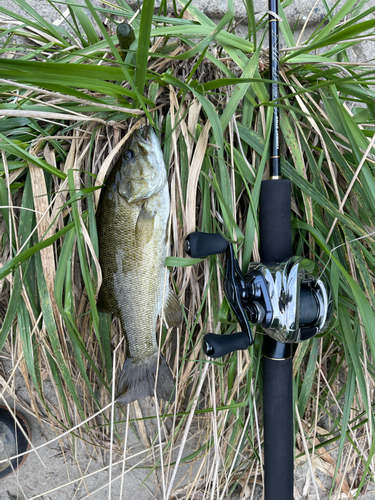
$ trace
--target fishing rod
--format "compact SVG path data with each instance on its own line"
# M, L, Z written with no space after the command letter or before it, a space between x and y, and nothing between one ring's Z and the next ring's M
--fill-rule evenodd
M260 196L260 210L259 217L261 262L252 262L244 275L234 254L233 246L220 234L194 232L186 237L184 247L188 256L201 258L225 252L227 257L224 285L225 295L240 325L242 331L228 335L205 334L203 346L204 353L212 358L218 358L236 350L243 350L254 344L250 325L259 325L263 331L262 365L263 371L264 474L264 500L293 500L294 475L293 345L323 333L328 326L332 315L332 298L329 284L318 264L306 258L293 256L291 221L291 180L281 178L279 110L277 104L279 97L279 23L277 0L269 0L269 44L270 74L273 82L270 86L270 101L274 102L270 140L269 165L269 179L262 181Z
M280 342L269 336L265 336L263 346L263 414L264 436L264 500L292 500L294 487L294 460L293 359L292 344ZM261 261L269 265L288 260L292 255L291 212L291 180L281 178L279 117L279 108L275 104L273 111L270 141L270 180L262 182L260 201L260 231ZM279 33L278 0L269 0L269 59L270 75L273 82L270 86L270 100L277 103L279 96Z

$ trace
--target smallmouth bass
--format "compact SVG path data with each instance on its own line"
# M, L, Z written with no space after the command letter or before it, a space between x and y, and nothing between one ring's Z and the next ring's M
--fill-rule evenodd
M159 362L156 390L157 396L165 400L174 400L174 378L164 358L158 354L158 346L156 340L156 325L158 316L161 316L164 296L163 319L169 327L178 326L182 319L181 307L176 296L169 287L169 273L164 265L167 252L167 226L170 209L170 202L166 170L159 141L152 127L148 127L142 131L136 130L126 143L123 152L110 173L101 194L97 214L97 220L99 244L99 261L102 269L103 279L98 301L98 309L112 313L119 318L127 343L127 356L118 383L116 400L125 404L147 396L154 396L155 380Z

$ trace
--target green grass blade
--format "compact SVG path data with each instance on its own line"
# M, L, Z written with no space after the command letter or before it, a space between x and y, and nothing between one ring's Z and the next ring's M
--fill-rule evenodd
M3 142L1 143L1 148L9 153L21 158L29 162L38 166L48 172L56 176L61 179L65 179L66 175L62 172L45 161L37 157L32 155L17 145L2 134L0 134L0 138Z
M299 394L298 401L298 410L300 415L304 413L309 399L311 394L312 387L314 383L315 379L316 364L318 355L319 340L315 338L310 341L311 350L310 351L308 363L304 375L302 386Z
M279 14L283 21L279 23L279 28L286 42L288 47L293 47L296 45L292 31L290 27L289 22L285 13L284 7L286 7L285 3L284 1L284 6L280 0L278 7L279 9Z
M148 55L150 43L150 36L153 17L154 9L154 0L144 0L142 8L137 52L136 59L136 64L135 85L140 95L143 95L147 67Z
M61 34L56 30L54 26L46 21L29 3L24 0L15 0L13 1L19 5L18 6L38 22L36 24L28 19L16 14L9 10L2 7L0 8L0 12L2 12L9 16L9 17L17 19L25 23L26 26L30 25L39 30L45 30L45 32L53 36L65 46L65 41Z
M257 32L255 15L254 4L253 0L244 0L244 3L246 8L248 20L249 38L250 41L252 36L253 37L254 49L256 52L257 48Z
M245 95L248 89L250 83L241 83L236 86L225 108L222 116L220 120L221 122L222 129L225 130L229 123L229 122L236 112L238 105ZM260 48L256 51L248 63L243 72L242 76L244 79L253 77L258 68Z
M56 363L63 381L64 381L73 399L82 418L84 418L84 413L69 370L64 358L62 347L60 342L52 309L49 295L45 281L42 264L40 258L40 254L36 254L36 271L39 297L44 320ZM66 415L69 420L69 413Z
M86 43L92 45L100 41L94 28L83 9L79 6L80 7L73 5L77 3L75 0L70 0L69 10L76 16L84 31L86 35L87 39ZM80 36L80 31L78 26L78 33Z
M91 308L91 311L95 334L96 334L100 350L103 356L103 350L99 332L99 315L96 306L96 302L94 285L87 261L86 256L83 231L82 227L83 221L80 216L78 209L77 202L72 202L72 216L75 228L79 256L80 260L82 277L85 284L86 290ZM68 182L70 191L73 196L77 193L76 192L74 177L74 170L68 170Z
M348 15L355 5L357 3L356 0L347 0L336 13L332 17L326 25L319 32L314 39L314 43L322 40L327 37L331 30L335 29L338 23Z
M138 89L133 80L126 66L123 62L120 54L114 44L106 29L103 24L100 20L89 0L85 0L85 2L101 31L109 46L125 77L126 81L128 81L130 85L133 89L135 96L146 115L151 124L153 123L152 118L147 109L144 98L140 92L138 92Z
M56 233L52 236L34 245L30 248L21 252L6 263L0 270L0 279L5 278L12 270L16 270L19 265L33 255L37 253L42 249L52 244L72 229L74 228L75 224L72 222ZM87 217L87 213L82 215L83 219Z

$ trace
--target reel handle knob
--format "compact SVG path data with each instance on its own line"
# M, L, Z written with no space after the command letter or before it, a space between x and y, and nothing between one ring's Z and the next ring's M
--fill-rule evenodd
M204 258L208 256L225 252L228 248L229 244L227 240L219 233L213 233L195 232L189 234L186 238L184 244L184 250L190 257L195 258Z
M223 356L231 352L238 350L244 350L248 348L251 344L248 334L241 332L236 333L227 335L219 335L211 333L205 335L203 345L203 349L205 354L213 358L218 358Z

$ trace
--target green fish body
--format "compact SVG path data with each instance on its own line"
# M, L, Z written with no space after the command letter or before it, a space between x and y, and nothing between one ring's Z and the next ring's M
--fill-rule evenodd
M126 404L146 396L154 396L156 374L157 374L156 393L158 397L167 400L174 400L174 379L164 358L158 354L158 346L156 340L156 324L163 311L163 319L169 327L179 325L182 319L180 304L169 286L169 273L164 264L167 252L167 226L170 208L170 203L166 171L160 144L151 126L143 131L136 131L127 142L120 158L113 168L102 191L97 214L97 220L99 243L99 259L102 270L103 280L98 303L98 308L112 313L119 318L127 340L127 357L118 382L116 401Z

